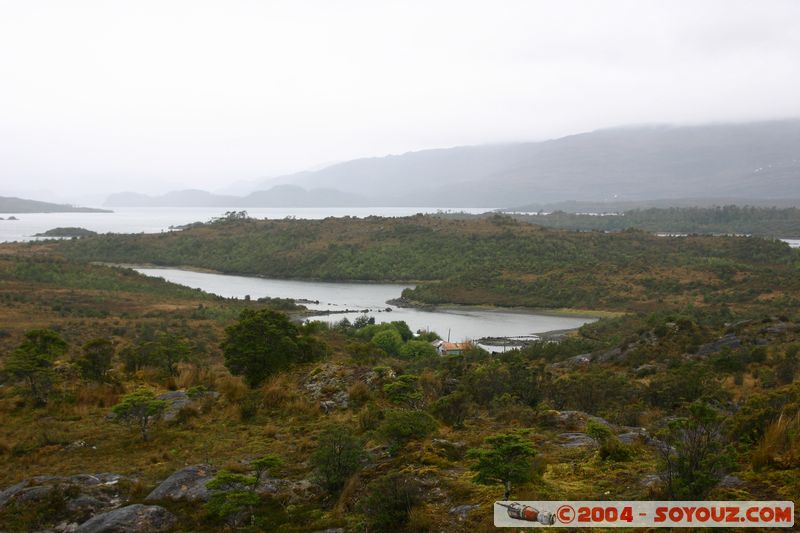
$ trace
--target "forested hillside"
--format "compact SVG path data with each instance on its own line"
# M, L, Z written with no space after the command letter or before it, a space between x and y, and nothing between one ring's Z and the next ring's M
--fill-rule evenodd
M620 231L634 228L649 232L753 235L776 238L800 238L800 208L771 208L728 205L721 207L686 207L658 208L627 210L619 213L596 212L591 214L571 213L560 211L538 214L525 214L511 213L514 219L521 221L548 227L577 230Z
M327 280L422 281L421 286L404 294L408 299L428 303L453 303L513 306L623 310L659 308L664 305L700 305L721 304L749 307L796 304L800 289L797 273L798 254L784 243L757 238L694 236L668 239L633 230L615 234L546 229L498 215L484 220L450 220L420 215L406 218L386 218L306 220L229 220L197 225L182 231L153 235L103 235L49 245L70 258L93 261L203 267L223 272L283 278L310 278Z

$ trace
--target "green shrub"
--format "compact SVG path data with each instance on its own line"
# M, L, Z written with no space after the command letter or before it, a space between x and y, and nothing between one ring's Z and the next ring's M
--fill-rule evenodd
M462 390L458 390L440 398L431 406L431 412L444 423L455 428L461 428L467 418L471 413L472 405L467 394Z
M423 402L423 398L419 383L419 378L415 375L405 374L399 376L394 380L384 385L383 389L388 399L394 403L404 405L410 408L420 408Z
M420 411L413 411L396 409L387 412L384 419L379 428L379 433L386 439L390 446L390 450L393 454L409 441L422 439L437 430L437 423L428 413Z
M407 524L413 508L421 501L421 490L418 482L407 476L397 473L393 473L378 479L367 486L367 495L360 509L367 518L369 524L376 531L395 532L404 531Z
M600 458L604 460L608 459L614 461L626 461L630 459L632 455L630 448L621 442L608 426L591 419L587 423L586 433L596 441L599 447L598 451Z

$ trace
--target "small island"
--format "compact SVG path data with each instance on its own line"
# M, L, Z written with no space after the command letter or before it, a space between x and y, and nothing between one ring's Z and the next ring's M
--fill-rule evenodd
M98 234L95 232L84 228L76 227L60 227L51 229L42 233L35 234L34 236L39 237L73 238L84 237Z

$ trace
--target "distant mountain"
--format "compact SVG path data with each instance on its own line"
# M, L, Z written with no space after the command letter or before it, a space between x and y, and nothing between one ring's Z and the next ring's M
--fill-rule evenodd
M14 197L0 197L0 213L65 213L72 212L95 213L103 213L113 212L108 210L74 206L65 204L58 204L18 198Z
M367 199L358 195L346 193L334 189L320 188L309 190L293 185L279 185L264 191L257 191L245 196L222 195L200 190L189 190L175 191L159 196L152 196L131 192L119 193L109 196L104 205L118 207L349 207L361 205L370 205Z
M422 151L376 158L359 159L333 165L323 169L269 179L266 184L289 183L308 188L335 187L338 191L366 196L372 205L485 206L501 207L569 201L633 201L680 198L729 198L734 200L800 198L800 119L739 124L720 124L700 126L653 126L606 129L543 142L474 146Z
M569 201L539 204L529 204L501 209L501 211L509 213L529 213L561 211L567 213L586 213L597 214L620 213L625 211L646 209L685 208L691 207L700 208L708 208L735 205L755 207L763 207L786 208L800 206L800 197L767 199L763 198L751 198L747 199L726 197L709 197L705 198L680 198L628 201Z

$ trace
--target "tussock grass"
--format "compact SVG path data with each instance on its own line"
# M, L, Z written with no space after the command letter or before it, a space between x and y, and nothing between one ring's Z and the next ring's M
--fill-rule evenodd
M763 436L751 454L751 463L754 470L758 471L770 466L789 468L800 465L800 412L793 415L781 414L778 419L767 426Z

